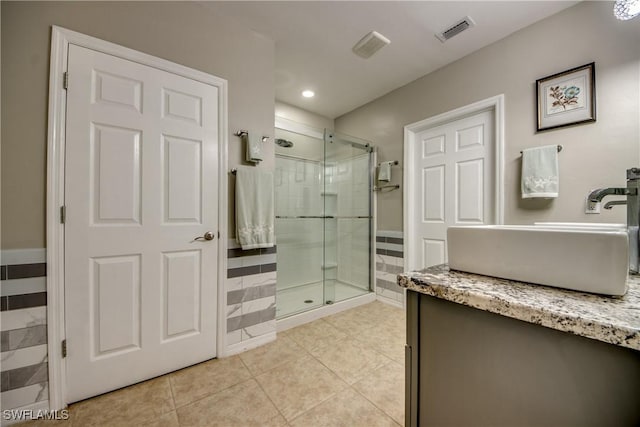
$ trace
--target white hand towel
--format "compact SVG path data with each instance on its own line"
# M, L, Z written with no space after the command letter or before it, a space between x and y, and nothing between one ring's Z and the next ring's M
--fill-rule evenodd
M378 168L378 178L377 178L379 182L390 182L391 180L391 168L392 162L381 162Z
M236 231L237 240L243 250L258 248L266 248L275 246L274 223L274 198L273 177L272 173L249 167L238 167L236 174Z
M522 198L557 198L559 193L559 181L558 154L557 145L547 145L549 146L537 147L523 150L522 159L522 175L521 184Z
M246 161L249 162L257 163L263 160L262 150L262 146L263 142L261 137L247 134L244 134L243 138L244 138L246 146Z

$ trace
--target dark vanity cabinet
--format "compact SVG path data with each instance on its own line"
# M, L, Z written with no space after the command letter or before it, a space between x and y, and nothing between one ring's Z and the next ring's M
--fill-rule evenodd
M640 351L537 325L535 317L529 322L474 308L409 289L407 293L406 406L406 426L618 426L640 426Z

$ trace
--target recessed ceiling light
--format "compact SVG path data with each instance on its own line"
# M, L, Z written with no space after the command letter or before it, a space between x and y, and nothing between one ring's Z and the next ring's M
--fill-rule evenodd
M302 92L302 96L306 98L311 98L315 96L315 93L311 90L305 90Z

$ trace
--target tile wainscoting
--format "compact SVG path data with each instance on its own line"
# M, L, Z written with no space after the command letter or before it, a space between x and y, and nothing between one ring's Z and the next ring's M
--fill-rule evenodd
M0 273L1 332L2 367L2 409L31 408L48 407L48 381L46 307L46 251L42 249L3 251ZM235 240L229 240L227 278L225 285L227 297L227 320L226 353L230 355L275 339L276 325L276 248L242 251ZM378 231L376 238L376 277L377 297L383 301L402 306L404 300L403 290L395 284L395 276L403 269L402 232Z
M271 248L248 250L241 250L235 239L230 239L228 243L228 257L226 289L227 295L227 326L226 349L228 355L235 354L275 339L276 327L276 247Z
M46 261L46 249L41 249L2 251L0 271L1 341L1 409L48 409ZM276 248L242 251L235 241L229 240L227 278L224 284L227 295L227 354L231 355L275 339Z
M392 231L378 230L376 233L376 293L379 300L401 307L404 307L405 295L405 291L396 284L396 276L404 271L403 236L403 231Z
M1 409L30 409L35 410L48 408L47 320L46 273L46 249L2 250L0 273L0 297L1 377L0 381L1 393Z
M1 304L2 394L2 409L48 407L48 383L46 305L46 253L44 249L2 252L0 300ZM227 297L226 354L231 355L273 340L276 336L276 248L242 251L234 240L229 240L228 252L227 279L224 285ZM396 275L403 271L402 232L378 231L376 237L376 285L378 299L401 307L404 302L404 291L396 285Z

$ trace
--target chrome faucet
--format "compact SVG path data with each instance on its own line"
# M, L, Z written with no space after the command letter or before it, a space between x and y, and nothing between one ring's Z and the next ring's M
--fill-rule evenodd
M589 201L592 203L597 203L601 202L604 197L610 195L629 195L629 188L622 188L608 187L610 188L605 188L593 190L589 195Z
M622 205L626 205L628 201L624 200L613 200L615 201L610 201L606 203L603 207L605 209L610 210L615 206Z
M588 197L589 204L593 204L601 202L604 197L608 195L627 195L626 202L622 201L610 202L605 205L605 209L611 209L613 205L622 204L626 204L627 208L627 227L629 239L629 264L630 272L634 273L638 273L640 269L640 263L639 259L640 253L640 237L639 233L640 225L640 168L631 168L626 171L627 175L627 184L626 188L618 188L614 187L598 189L591 192Z

